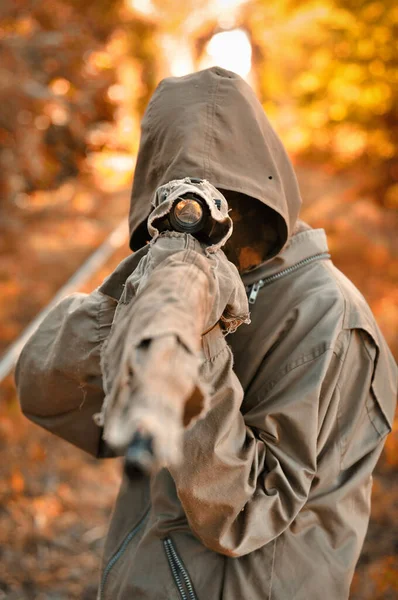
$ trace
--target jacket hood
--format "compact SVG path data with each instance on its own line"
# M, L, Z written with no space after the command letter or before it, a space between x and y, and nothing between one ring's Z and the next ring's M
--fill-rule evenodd
M141 126L141 137L134 178L129 219L131 250L137 250L150 239L145 222L152 208L151 202L158 187L172 180L193 177L207 180L218 189L239 192L260 201L277 213L278 243L272 255L280 251L293 231L301 205L301 198L293 166L281 141L273 129L252 89L239 75L218 66L181 77L172 77L162 80L153 94L143 118Z

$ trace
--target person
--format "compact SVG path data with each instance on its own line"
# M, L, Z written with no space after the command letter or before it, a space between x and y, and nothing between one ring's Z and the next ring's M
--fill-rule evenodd
M144 116L131 200L130 223L132 253L92 294L73 294L57 305L25 346L17 365L16 378L22 409L31 420L96 456L110 455L92 416L101 410L104 396L100 359L124 285L145 252L149 238L146 223L154 191L163 183L188 176L207 180L223 193L232 209L234 231L224 250L237 267L248 294L251 321L228 336L203 337L205 360L215 366L231 350L241 393L231 394L221 368L205 416L184 432L182 462L132 480L124 476L114 510L105 546L98 599L193 600L347 600L351 581L366 533L370 513L372 474L391 426L396 402L397 372L394 360L365 300L351 282L331 262L324 230L314 230L298 219L301 199L293 167L285 150L250 86L235 73L215 67L180 78L167 78L158 85Z

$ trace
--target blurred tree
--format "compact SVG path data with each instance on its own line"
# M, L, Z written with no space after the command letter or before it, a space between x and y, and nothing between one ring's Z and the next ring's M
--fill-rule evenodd
M162 66L161 52L158 39L159 26L155 21L141 18L135 14L128 22L125 26L128 36L128 40L127 51L130 59L134 61L135 68L140 71L141 77L141 89L135 92L134 108L141 117L158 82Z
M293 152L322 160L332 155L336 168L364 167L363 189L372 192L380 203L387 207L398 207L398 163L397 154L398 142L397 113L398 53L394 40L398 19L398 7L394 1L356 0L347 1L333 0L310 1L284 0L271 4L263 0L254 0L245 7L244 20L252 34L259 88L267 112L276 119L285 133L286 143Z
M132 115L142 112L158 80L157 66L158 48L154 40L156 24L125 10L125 0L55 0L50 4L42 0L19 0L6 8L1 7L0 37L0 167L2 174L0 185L0 196L3 203L10 200L22 205L24 194L39 189L55 189L64 180L79 173L87 152L93 144L95 151L107 144L106 125L113 126L117 119L118 101L117 86L121 61L132 60L132 74L140 74L123 83L134 87L130 95L134 99L129 108ZM119 31L124 31L124 43L118 46L117 40Z
M168 33L182 33L182 29L190 31L193 25L197 24L200 19L200 15L206 8L210 4L210 0L169 0L166 2L163 0L151 0L156 12L156 16L160 21L162 29ZM201 18L203 19L203 14Z

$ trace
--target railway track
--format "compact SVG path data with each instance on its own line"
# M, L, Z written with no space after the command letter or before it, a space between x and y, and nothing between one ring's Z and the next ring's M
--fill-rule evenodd
M87 282L128 239L128 228L127 219L123 219L108 236L105 240L88 258L81 266L58 291L49 303L45 306L16 339L6 350L0 358L0 383L10 374L14 367L21 351L28 340L55 305L64 297L76 291Z

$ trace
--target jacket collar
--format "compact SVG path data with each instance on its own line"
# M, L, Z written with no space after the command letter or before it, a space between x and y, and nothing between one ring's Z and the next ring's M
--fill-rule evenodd
M258 281L266 278L294 265L299 262L315 255L328 252L328 246L325 231L322 229L312 229L304 223L299 221L294 234L289 240L281 252L275 257L263 263L251 271L242 274L242 279L245 286L249 286Z

